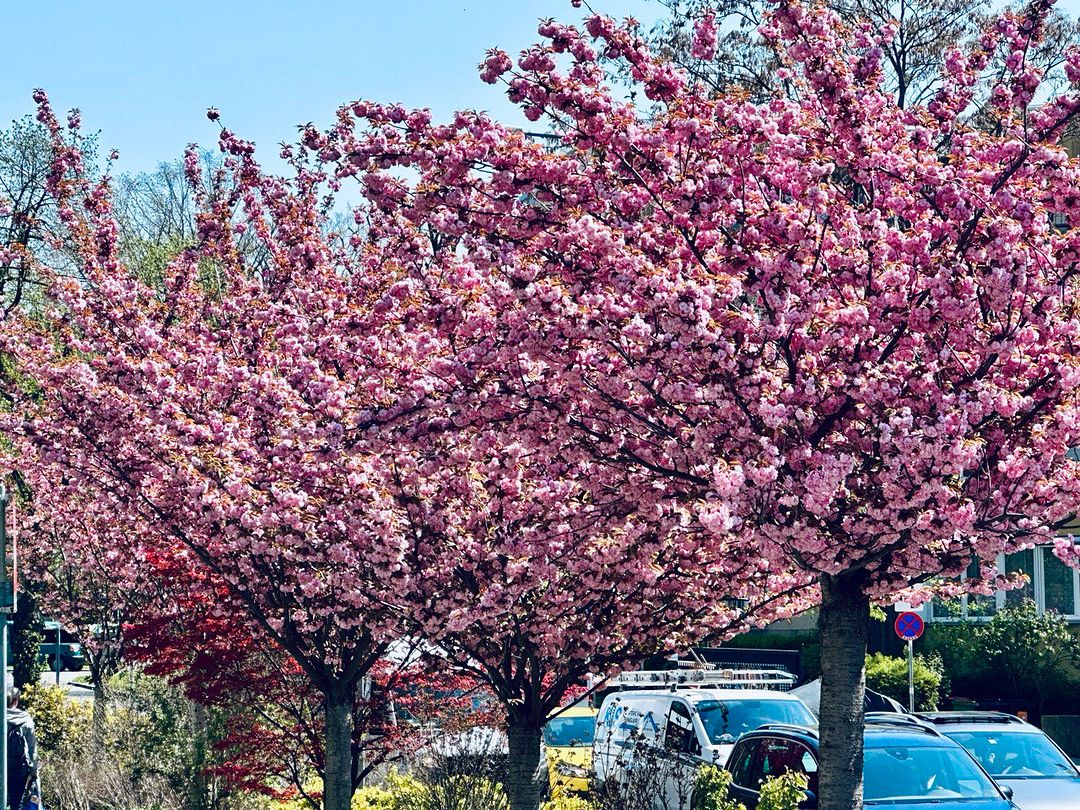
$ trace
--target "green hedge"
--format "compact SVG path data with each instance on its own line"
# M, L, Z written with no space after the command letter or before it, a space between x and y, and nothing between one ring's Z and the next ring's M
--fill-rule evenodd
M906 658L892 657L877 652L866 657L866 684L868 688L893 698L906 708L909 700L908 685L908 664ZM937 709L948 693L948 683L940 657L933 655L928 656L916 655L914 661L914 679L916 711L932 711Z

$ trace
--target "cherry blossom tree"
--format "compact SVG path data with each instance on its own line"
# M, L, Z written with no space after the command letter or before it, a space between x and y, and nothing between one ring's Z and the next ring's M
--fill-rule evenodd
M823 653L820 807L849 808L861 805L863 659L869 605L1017 548L1048 541L1074 510L1078 484L1065 456L1077 440L1075 337L1076 232L1052 227L1050 213L1075 215L1079 188L1076 164L1055 144L1080 109L1075 93L1034 104L1042 76L1026 57L1042 36L1048 2L993 19L970 49L949 51L940 88L926 106L903 109L883 81L883 47L894 31L846 25L825 8L779 3L761 30L784 61L778 73L796 92L754 103L739 92L720 96L651 53L633 25L591 15L582 29L545 20L541 42L514 59L495 49L481 66L484 80L501 81L533 121L546 116L563 131L562 150L545 150L475 114L436 127L402 110L358 102L329 133L308 133L307 143L343 177L358 176L371 203L416 223L437 223L443 239L452 238L470 288L483 287L494 315L487 330L504 387L530 406L544 405L563 445L580 447L604 470L625 468L627 492L684 504L702 529L697 553L715 564L743 559L819 583ZM645 112L605 88L601 59L621 63L651 108ZM968 122L973 100L987 82L996 128L990 133ZM700 59L716 44L708 25L694 35ZM1080 80L1080 57L1070 51L1064 67L1070 81ZM984 562L983 577L967 587L992 587L997 573ZM1003 67L988 78L983 71L1004 51ZM368 134L355 136L355 117Z
M500 53L488 59L492 74L507 74L512 95L566 122L568 157L539 162L535 185L515 176L557 226L530 229L528 250L516 266L536 276L516 297L535 325L537 356L561 371L567 351L581 364L581 397L566 403L565 418L598 453L699 493L705 527L782 566L811 573L821 585L822 682L820 807L848 808L860 805L863 671L868 603L1043 538L1075 508L1076 483L1065 453L1077 440L1074 286L1077 236L1052 228L1049 213L1076 211L1077 169L1054 144L1079 107L1074 95L1033 106L1040 74L1024 59L1045 20L1046 4L996 19L972 52L950 52L943 88L925 110L903 110L882 86L882 45L891 31L850 30L824 9L781 4L762 32L777 43L798 96L751 105L738 95L716 99L649 55L633 31L593 16L586 29L606 56L624 60L660 111L649 121L603 92L585 35L567 27L545 26L546 42L521 57L515 74ZM1011 55L990 96L1003 129L997 137L976 132L963 122L976 80L991 53L1003 46ZM550 63L568 51L574 66L563 72Z
M52 134L55 153L49 186L81 263L78 282L41 266L49 303L36 312L15 311L4 324L4 351L13 371L4 380L13 406L2 415L14 458L41 488L62 480L70 488L109 493L121 560L132 561L133 538L152 541L161 554L187 554L210 572L232 597L229 605L211 605L211 615L242 606L248 619L295 660L323 701L327 808L346 808L353 790L351 709L361 682L398 628L386 597L407 588L408 572L393 507L381 488L382 470L373 464L395 426L421 411L436 382L423 368L438 351L427 330L401 341L398 329L408 312L376 305L398 282L396 266L379 256L335 250L325 237L315 179L301 172L290 183L260 173L249 145L225 131L221 140L236 184L225 194L207 194L199 222L200 242L170 262L162 280L151 285L119 260L116 218L111 213L111 181L90 182L82 177L80 155L39 93L40 119ZM272 258L253 269L234 241L250 228ZM77 526L80 501L51 498L62 525ZM193 149L187 165L197 187L198 157Z
M412 606L413 636L424 640L434 665L470 676L489 688L505 716L509 758L506 788L511 809L536 810L547 773L541 766L541 731L548 718L588 677L657 653L686 648L707 638L722 639L778 616L789 616L805 604L806 583L802 579L774 577L743 556L700 565L700 532L681 505L650 498L644 488L604 489L605 470L572 446L559 446L556 414L539 404L514 411L515 399L499 395L469 432L453 434L452 443L433 440L404 464L398 459L392 489L400 498L412 528L415 569L442 573L419 579Z
M703 574L685 509L637 493L631 502L612 486L626 483L621 468L602 465L549 430L552 411L507 394L494 365L503 359L486 345L495 312L473 283L451 223L419 222L377 197L357 212L364 236L346 240L325 232L327 200L339 183L306 143L284 150L296 172L289 181L261 172L250 145L223 130L228 186L202 191L197 240L153 278L123 263L109 177L93 183L82 177L80 154L39 93L40 119L53 135L54 161L49 185L80 261L77 281L44 265L36 269L48 283L48 305L39 311L13 311L0 332L14 371L6 377L13 408L3 415L12 461L26 469L41 510L88 561L101 551L120 600L142 592L142 628L187 627L208 646L218 623L266 654L280 648L320 699L321 727L309 725L310 704L291 712L298 738L317 736L324 748L310 759L324 778L325 807L344 808L365 771L357 691L392 641L409 632L434 643L459 669L482 675L505 706L512 744L511 793L515 807L534 807L540 729L549 711L586 672L746 623L748 611L724 609L723 597L756 599L775 616L806 583L739 559ZM250 670L250 655L223 658L215 671L199 653L176 670L236 687ZM192 187L203 190L194 148L187 162ZM489 124L476 118L463 132L471 139ZM644 509L651 515L638 531L631 517ZM367 147L378 149L379 127L371 128ZM238 249L256 235L260 250Z

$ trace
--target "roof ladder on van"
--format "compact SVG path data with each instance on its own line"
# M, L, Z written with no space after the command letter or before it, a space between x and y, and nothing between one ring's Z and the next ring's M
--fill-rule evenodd
M694 669L674 669L670 670L641 670L621 673L608 681L607 686L626 688L688 688L713 687L728 688L789 690L797 680L794 674L778 669L724 669L716 670Z

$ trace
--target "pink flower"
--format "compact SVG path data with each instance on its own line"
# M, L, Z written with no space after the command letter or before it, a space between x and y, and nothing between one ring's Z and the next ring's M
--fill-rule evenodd
M716 23L715 12L709 10L696 21L693 30L691 49L691 54L695 59L706 60L712 60L715 56L718 35Z

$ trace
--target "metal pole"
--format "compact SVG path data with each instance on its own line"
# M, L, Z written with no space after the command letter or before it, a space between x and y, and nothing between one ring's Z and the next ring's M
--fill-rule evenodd
M61 650L61 628L59 622L57 622L56 635L56 641L54 661L56 685L59 686L61 682L61 658L60 654Z
M914 713L915 709L914 671L913 658L913 639L909 638L907 642L908 672L909 688L909 711Z
M0 781L0 809L8 810L7 759L8 759L7 742L8 709L7 700L7 676L8 656L7 652L8 638L8 615L5 611L0 616L0 670L3 674L4 687L3 699L0 703L0 746L0 760L3 764L3 777Z
M2 768L0 782L0 810L8 810L7 759L7 733L8 713L7 709L8 623L8 615L5 607L0 613L0 676L3 680L3 696L0 702L0 764ZM7 491L0 483L0 570L0 576L6 588L7 572L7 547L6 524Z

